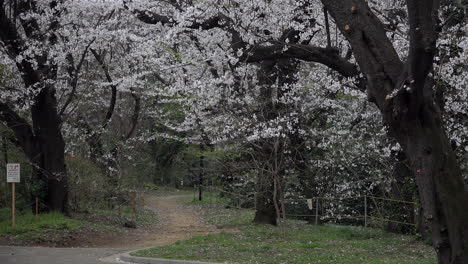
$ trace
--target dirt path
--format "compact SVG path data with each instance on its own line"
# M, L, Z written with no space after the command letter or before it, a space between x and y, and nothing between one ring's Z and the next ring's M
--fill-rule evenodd
M128 251L137 248L169 244L198 235L220 232L221 230L204 223L200 215L191 208L183 203L183 200L189 197L184 195L161 196L148 195L145 198L145 206L157 214L159 222L155 227L147 230L143 228L133 229L126 229L125 233L120 232L108 234L104 234L88 233L77 239L74 248L23 247L0 246L0 264L40 264L44 263L57 264L67 263L70 264L101 264L104 262L111 262L115 263L119 253Z
M80 238L72 247L109 248L132 248L171 244L179 240L187 239L197 235L216 233L222 231L213 226L204 223L200 215L189 206L184 204L184 198L186 201L189 195L179 195L159 196L152 194L145 195L145 207L151 210L157 214L158 224L148 229L143 228L131 229L125 229L124 233L105 233L95 234L91 237L87 236Z
M197 235L220 232L220 230L213 226L207 224L203 222L201 216L191 208L183 204L181 200L189 196L178 195L168 196L158 196L150 195L145 198L146 207L157 213L159 221L158 229L155 233L151 234L144 238L144 244L149 245L164 245L173 243L179 240L187 239Z
M0 245L9 246L31 246L56 247L101 248L138 248L156 245L164 245L169 244L198 235L213 233L224 231L213 226L206 224L199 213L192 207L185 204L185 201L190 199L190 195L172 194L160 195L154 194L145 194L145 209L153 211L156 215L158 220L158 224L147 224L140 226L136 229L120 227L114 232L98 231L91 229L85 229L62 234L55 233L47 234L47 239L36 241L18 240L13 236L8 236L0 237ZM52 239L56 236L60 238L56 240Z

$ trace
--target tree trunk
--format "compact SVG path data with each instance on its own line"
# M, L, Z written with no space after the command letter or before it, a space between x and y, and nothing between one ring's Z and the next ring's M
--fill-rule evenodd
M394 132L410 161L415 174L420 196L424 210L424 217L431 229L431 234L434 247L438 253L439 263L446 263L457 264L468 263L468 202L468 195L466 191L460 169L449 141L443 129L440 114L426 105L421 110L418 120L400 121L399 127L394 127Z
M27 154L29 158L35 166L34 172L38 178L46 182L47 186L47 190L45 198L46 210L68 213L67 199L68 193L67 175L64 157L65 144L60 129L60 120L57 113L57 102L55 96L55 89L47 87L42 89L36 98L34 104L31 109L32 115L34 134L35 132L34 143L35 149Z
M415 184L410 180L414 178L412 171L407 164L406 157L402 150L397 152L393 153L396 160L393 166L392 175L393 182L388 196L392 199L402 201L413 201L417 193ZM415 207L413 204L405 203L395 203L389 210L392 215L397 216L396 221L412 223L415 219ZM388 232L399 233L408 233L414 230L411 226L401 224L394 222L387 222L384 229Z
M416 175L416 180L426 219L429 223L433 244L438 256L439 264L457 264L468 263L468 202L468 194L463 181L461 170L444 129L441 113L434 101L432 74L437 37L439 1L426 1L406 0L410 28L409 35L410 43L408 55L404 62L400 60L391 42L387 37L384 25L369 7L367 1L361 0L348 1L330 0L321 0L336 22L338 27L351 45L356 59L368 83L368 98L378 106L391 133L401 145L410 162L412 170Z
M265 175L262 171L259 176L257 181L256 196L256 202L255 200L256 208L255 217L253 222L259 224L266 224L277 225L277 218L275 206L273 201L274 193L274 184L273 180L269 175Z

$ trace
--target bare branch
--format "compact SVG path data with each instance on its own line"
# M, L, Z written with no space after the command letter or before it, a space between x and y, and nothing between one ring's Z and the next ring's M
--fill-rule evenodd
M70 67L71 67L69 73L70 77L72 78L69 84L72 88L72 90L67 99L65 103L61 109L59 113L59 116L63 116L64 113L67 108L73 99L76 92L78 81L80 71L85 59L88 52L88 50L91 45L95 40L94 38L85 48L85 49L82 54L81 58L76 68L74 67L73 58L74 57L68 57L73 55L69 54L67 57L69 61Z
M99 55L96 50L92 49L90 49L94 56L104 72L107 81L108 81L111 88L111 93L112 93L108 110L102 124L102 128L106 128L112 117L115 108L117 93L117 86L114 84L109 72L108 68L104 61L104 55Z

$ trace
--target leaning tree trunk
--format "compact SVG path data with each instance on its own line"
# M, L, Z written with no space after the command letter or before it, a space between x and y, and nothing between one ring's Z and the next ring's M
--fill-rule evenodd
M420 196L424 210L424 216L431 230L433 245L438 254L439 263L448 263L457 264L468 263L468 194L465 188L460 168L448 139L443 129L440 114L426 105L421 110L418 120L402 120L394 132L410 161L415 174Z
M410 45L408 55L404 63L399 57L393 45L388 38L383 24L364 0L345 1L333 0L321 0L334 19L343 34L350 43L359 66L368 83L368 98L378 106L391 133L400 144L409 160L416 179L426 219L429 223L433 244L438 256L439 264L457 264L468 263L468 202L468 194L463 182L460 166L451 147L443 125L441 113L434 101L432 74L436 48L439 4L438 0L428 1L406 0L408 13Z
M34 166L34 172L38 178L46 182L47 189L45 199L46 210L50 211L67 212L67 202L68 188L66 170L64 155L65 144L60 129L60 119L57 113L57 102L55 96L55 89L46 87L36 97L35 102L31 109L34 134L34 149L32 153L27 153Z

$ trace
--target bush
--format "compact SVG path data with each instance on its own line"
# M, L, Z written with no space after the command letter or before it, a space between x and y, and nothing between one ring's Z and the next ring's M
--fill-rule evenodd
M105 179L102 175L100 169L93 163L84 159L74 156L66 156L66 162L68 170L69 182L69 199L70 209L76 212L88 212L94 209L106 207L108 204L104 187L107 186Z

